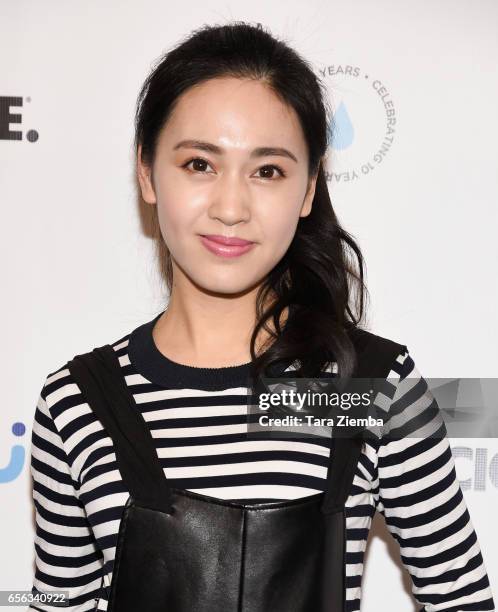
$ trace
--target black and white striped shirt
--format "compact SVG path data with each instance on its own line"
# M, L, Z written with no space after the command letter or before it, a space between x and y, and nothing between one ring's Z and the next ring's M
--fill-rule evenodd
M111 344L119 357L122 373L151 432L163 470L172 486L224 499L251 500L289 500L323 492L330 452L329 438L283 439L252 439L247 437L247 365L222 368L195 368L172 362L156 348L151 331L158 316ZM413 595L426 612L495 609L486 570L478 542L457 477L448 438L414 437L388 441L382 437L369 439L361 455L346 506L347 532L346 570L347 610L360 610L364 554L374 511L382 512L388 528L399 545L403 563L411 575ZM71 596L67 612L106 611L121 514L129 494L120 477L112 442L73 382L66 364L47 376L36 407L32 429L31 470L36 518L35 551L36 569L32 588L40 591L67 590ZM396 392L389 409L414 403L421 413L438 407L408 352L403 352L392 364L389 380L395 380ZM60 608L36 603L31 609L52 611Z

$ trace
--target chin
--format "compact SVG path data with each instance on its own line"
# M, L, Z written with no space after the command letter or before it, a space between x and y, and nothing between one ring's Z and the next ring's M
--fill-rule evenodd
M225 295L232 295L249 291L261 283L264 278L254 277L254 274L247 273L245 276L241 271L234 268L233 270L215 271L206 269L201 275L190 276L193 283L203 291L213 293Z

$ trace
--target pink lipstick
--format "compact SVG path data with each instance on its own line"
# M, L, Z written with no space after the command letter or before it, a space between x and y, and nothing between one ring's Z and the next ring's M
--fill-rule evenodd
M237 257L250 250L255 243L247 240L236 237L227 237L219 235L201 235L200 238L205 247L213 253L223 257Z

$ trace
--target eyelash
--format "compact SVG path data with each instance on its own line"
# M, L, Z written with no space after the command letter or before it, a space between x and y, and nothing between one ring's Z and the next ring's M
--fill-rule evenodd
M203 158L199 157L194 157L185 162L181 167L185 169L189 172L196 173L207 173L205 172L190 170L186 167L193 161L200 160L204 162L209 165L210 165L208 161ZM274 168L280 173L280 178L284 178L286 176L286 172L279 166L274 164L267 164L260 167L260 168ZM275 178L257 177L266 180L275 180Z

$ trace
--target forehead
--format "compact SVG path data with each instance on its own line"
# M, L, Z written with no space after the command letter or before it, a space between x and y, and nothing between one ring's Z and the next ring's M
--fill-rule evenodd
M212 79L192 87L180 96L159 138L164 144L175 144L178 140L190 138L214 142L220 146L246 148L263 145L286 146L293 149L300 158L307 147L298 117L294 109L286 104L263 81L223 77Z

